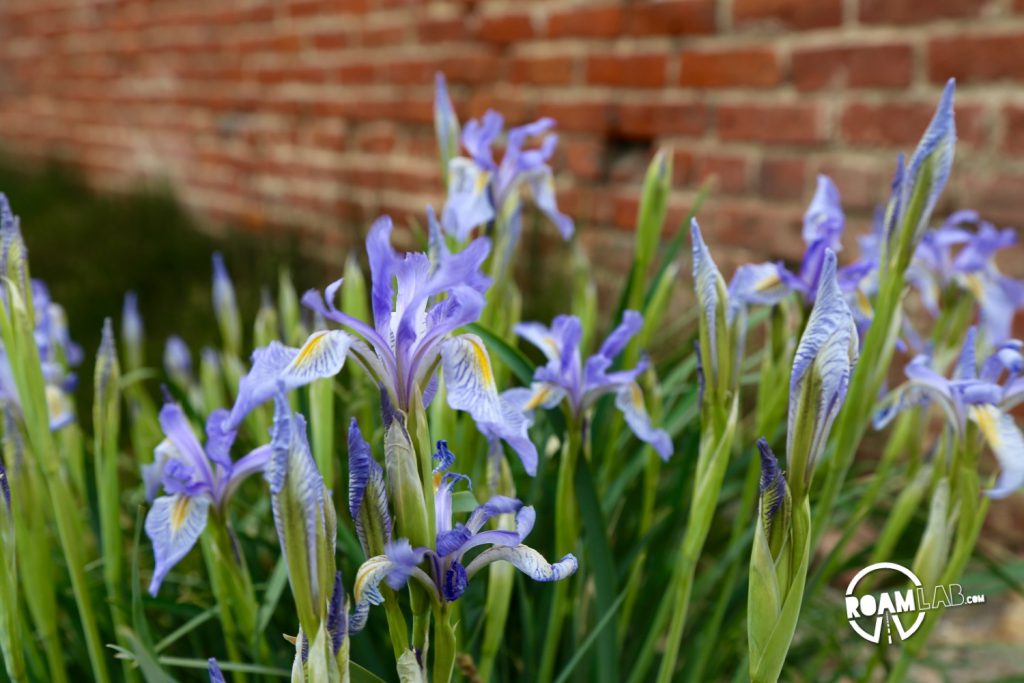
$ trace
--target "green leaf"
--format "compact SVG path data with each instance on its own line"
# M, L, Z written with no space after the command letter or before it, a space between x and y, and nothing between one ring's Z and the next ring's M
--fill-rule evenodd
M582 517L590 562L589 568L595 579L597 608L602 615L614 611L614 597L617 593L615 564L607 536L607 525L601 510L600 500L586 458L580 458L576 467L575 483L579 506ZM597 631L599 642L597 671L599 680L608 683L620 680L616 626L615 620L611 619Z

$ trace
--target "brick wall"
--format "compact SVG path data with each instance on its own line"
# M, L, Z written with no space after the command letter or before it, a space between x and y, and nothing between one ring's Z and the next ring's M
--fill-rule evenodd
M718 186L701 217L727 272L736 261L758 255L792 259L800 257L799 219L819 171L834 176L851 216L863 225L885 194L897 150L910 150L924 128L946 77L958 77L958 159L946 206L975 207L1001 223L1024 225L1024 0L675 0L671 1L381 0L5 0L0 7L0 143L8 153L28 158L56 157L80 166L99 187L122 187L142 179L166 179L185 203L216 223L231 223L257 230L288 226L303 232L312 244L341 245L352 230L380 212L421 215L425 204L441 202L432 128L432 73L445 70L462 117L496 107L514 124L545 114L558 118L561 141L557 163L560 204L575 216L583 239L604 268L620 270L636 210L639 181L653 148L669 143L675 151L674 218L682 216L702 178L715 174ZM1024 276L1024 259L1016 258L1006 267Z

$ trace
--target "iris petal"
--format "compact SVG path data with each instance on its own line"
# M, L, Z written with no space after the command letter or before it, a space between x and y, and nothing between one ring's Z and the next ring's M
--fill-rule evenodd
M294 389L318 379L333 376L343 367L347 353L353 342L352 336L339 330L323 330L312 333L301 348L288 347L276 341L254 352L252 358L252 370L240 381L238 396L229 418L225 424L227 428L236 428L249 412L272 397L277 390L279 383L283 383L285 389Z
M193 547L206 525L210 500L206 495L192 497L181 494L171 496L161 496L155 500L146 518L145 530L153 545L155 560L155 568L149 588L149 594L155 597L163 580L167 574Z
M645 407L642 390L638 384L634 382L620 388L616 395L615 405L622 413L627 423L638 439L651 445L663 460L667 460L673 454L673 446L668 433L661 429L654 428Z
M1011 416L990 405L972 406L969 410L970 417L978 426L980 431L999 462L1001 471L995 487L986 492L990 498L1004 498L1024 485L1024 437Z
M570 554L565 555L561 560L553 564L549 563L539 552L525 545L519 545L514 547L502 546L495 546L483 552L471 561L466 569L468 577L472 578L477 572L491 563L498 561L507 561L535 581L544 582L558 581L568 577L575 573L578 567L578 562L574 555Z

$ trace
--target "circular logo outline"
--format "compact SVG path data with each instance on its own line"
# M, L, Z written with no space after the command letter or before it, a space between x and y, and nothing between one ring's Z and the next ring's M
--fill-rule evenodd
M856 587L864 577L873 572L886 569L897 571L909 579L917 589L923 585L919 578L910 570L903 566L892 562L880 562L868 566L859 571L853 578L847 588L846 596L851 598ZM870 642L877 644L881 641L881 632L880 623L889 612L877 614L875 625L875 634L869 633L852 619L848 619L848 622L858 635ZM898 614L893 613L892 617L897 623L902 640L906 640L918 630L923 622L926 613L918 608L918 617L908 630L904 630Z

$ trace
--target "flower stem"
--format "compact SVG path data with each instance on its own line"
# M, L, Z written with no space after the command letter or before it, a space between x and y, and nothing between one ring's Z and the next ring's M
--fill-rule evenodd
M574 485L576 465L582 445L582 427L576 423L569 426L560 464L556 489L555 549L558 556L572 551L578 536L577 506ZM555 661L561 638L562 625L568 610L568 596L571 579L554 582L548 629L545 640L538 677L542 683L548 683L552 679Z

